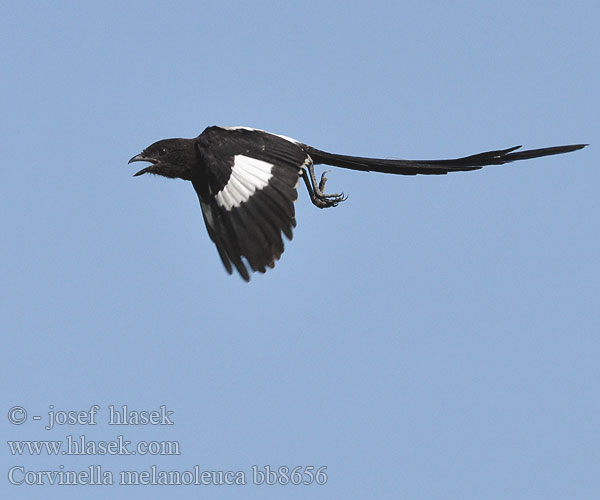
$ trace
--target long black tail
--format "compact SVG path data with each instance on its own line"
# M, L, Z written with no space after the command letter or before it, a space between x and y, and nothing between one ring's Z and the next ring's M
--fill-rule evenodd
M313 160L314 164L324 164L356 170L365 171L372 171L404 175L429 174L447 174L448 172L477 170L487 165L496 165L521 160L566 153L581 149L588 144L577 144L534 149L514 152L522 146L517 146L502 150L490 151L456 159L434 160L413 160L368 158L334 154L318 150L306 145L306 150Z

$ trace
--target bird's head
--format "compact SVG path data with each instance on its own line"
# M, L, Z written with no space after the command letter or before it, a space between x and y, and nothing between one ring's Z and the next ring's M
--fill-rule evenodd
M193 176L193 166L196 165L196 153L193 139L167 139L156 142L145 149L140 153L131 158L128 163L141 161L150 162L151 165L135 173L134 176L138 176L147 173L159 175L171 178L180 178L186 180L191 180Z

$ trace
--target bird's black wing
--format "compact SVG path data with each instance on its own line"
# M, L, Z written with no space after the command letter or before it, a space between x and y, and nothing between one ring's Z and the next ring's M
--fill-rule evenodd
M215 244L226 269L231 274L234 266L245 280L249 280L248 264L252 271L266 272L267 267L272 267L284 251L282 232L290 240L296 223L294 206L300 174L310 158L295 141L258 130L238 128L232 129L209 127L197 139L197 151L200 161L199 177L192 181L199 198L208 233Z

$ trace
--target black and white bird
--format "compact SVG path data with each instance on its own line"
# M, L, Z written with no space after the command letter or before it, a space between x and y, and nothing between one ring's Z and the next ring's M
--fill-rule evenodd
M250 279L249 270L263 272L273 267L284 251L283 235L292 240L292 229L296 226L294 205L300 178L305 182L312 203L320 208L334 207L346 199L344 194L325 194L325 173L318 182L314 170L314 164L324 164L348 169L406 175L427 174L446 174L450 172L477 170L485 166L570 152L583 148L585 144L559 146L521 151L517 151L521 146L481 153L456 159L434 160L411 160L367 158L327 153L288 137L246 127L223 127L213 126L205 129L198 137L191 139L174 138L158 141L130 159L129 163L143 161L152 164L134 174L138 176L147 173L191 181L198 196L207 230L228 273L232 273L234 267L246 282Z

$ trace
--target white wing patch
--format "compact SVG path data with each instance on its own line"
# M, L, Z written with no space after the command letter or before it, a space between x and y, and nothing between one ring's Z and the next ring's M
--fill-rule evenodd
M230 210L235 207L239 207L242 203L246 201L257 191L266 187L272 176L272 171L273 165L264 161L242 155L236 155L229 180L225 187L216 194L217 203L226 210Z

